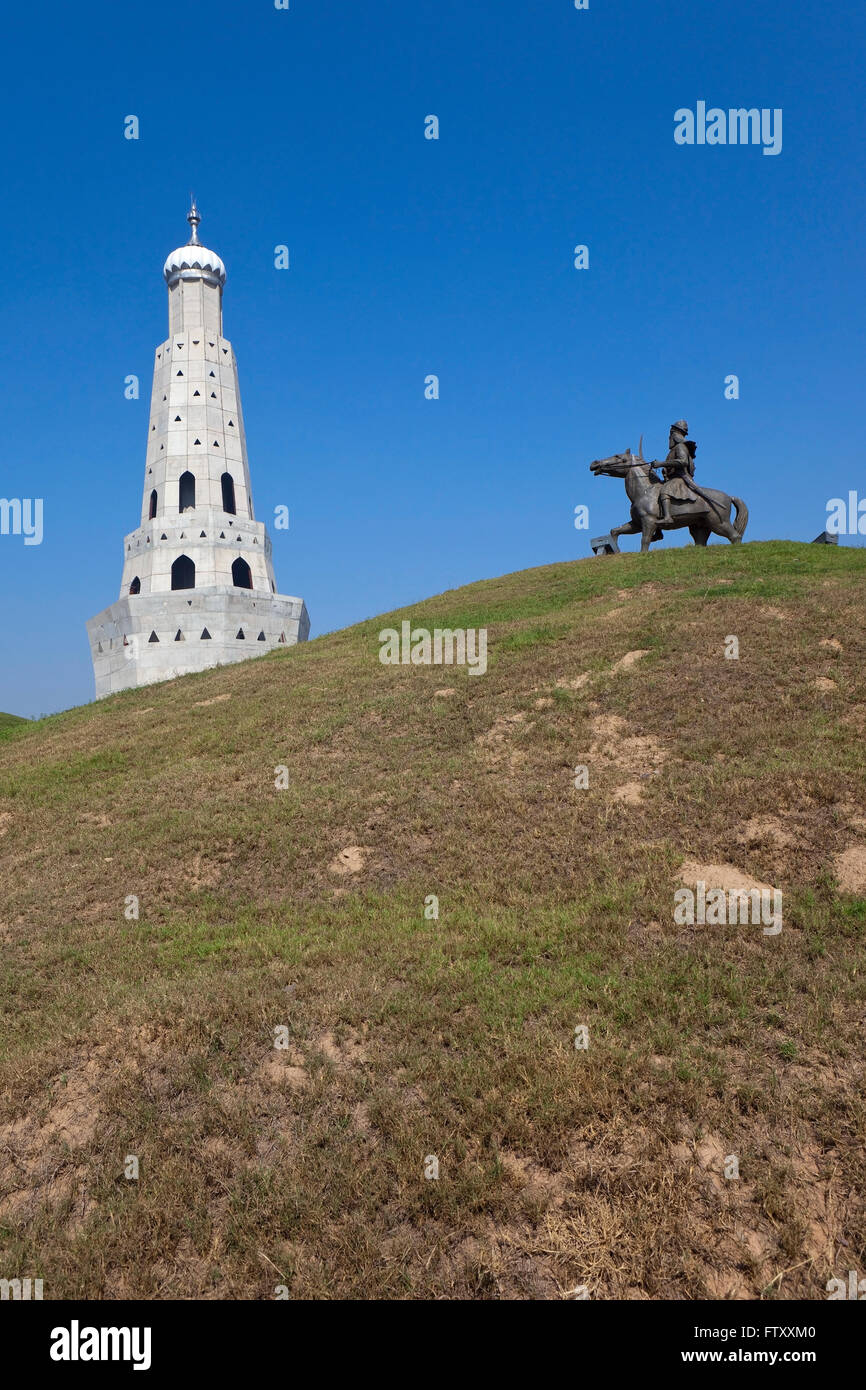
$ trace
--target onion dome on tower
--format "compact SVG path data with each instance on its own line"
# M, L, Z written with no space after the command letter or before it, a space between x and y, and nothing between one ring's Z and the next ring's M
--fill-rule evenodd
M187 244L172 251L165 261L164 275L169 287L180 278L187 279L205 278L224 286L226 278L225 266L221 258L214 252L205 247L199 242L197 230L201 220L194 198L187 219L191 227L191 235Z

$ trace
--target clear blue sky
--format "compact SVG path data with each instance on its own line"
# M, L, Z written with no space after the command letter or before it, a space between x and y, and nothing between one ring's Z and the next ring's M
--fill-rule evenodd
M664 454L669 423L684 414L698 443L698 479L747 497L752 517L747 538L810 539L824 528L827 498L866 488L864 463L863 84L866 26L862 1L734 0L591 0L588 12L562 0L294 0L286 13L267 0L38 5L6 11L2 88L3 415L0 496L44 498L46 535L41 547L0 536L4 658L0 666L0 710L38 715L93 698L85 620L118 597L122 537L139 522L153 350L168 332L163 258L186 237L187 192L194 189L203 217L200 237L227 262L223 328L238 356L256 513L270 524L277 503L291 507L291 530L273 533L279 590L306 597L314 635L485 576L589 554L589 537L627 519L622 483L589 476L588 461L645 439L648 454ZM753 147L676 146L673 113L702 99L710 105L783 108L783 151L774 158ZM290 246L291 270L274 270L275 244ZM590 270L573 269L573 246L590 246ZM441 377L441 400L424 400L426 374ZM574 507L590 505L590 531L574 530ZM124 400L126 374L141 377L141 399ZM140 117L140 140L122 138L127 114ZM426 115L440 117L440 141L424 140ZM724 400L727 374L739 375L740 400Z

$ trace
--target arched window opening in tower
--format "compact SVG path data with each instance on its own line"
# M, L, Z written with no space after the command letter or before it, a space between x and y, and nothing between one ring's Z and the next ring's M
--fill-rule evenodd
M221 478L223 509L226 513L236 515L236 504L234 483L231 475L226 471Z
M137 575L131 582L129 589L129 595L136 595L140 594L141 588L141 583L140 579Z
M195 588L195 564L188 556L182 555L175 560L171 568L171 590L190 589Z
M253 589L251 569L247 562L243 558L239 557L232 563L232 580L234 586L249 589Z
M158 498L157 491L154 489L151 493L150 498L149 515L149 519L153 519L156 517Z
M185 510L195 510L196 489L195 476L187 470L179 480L179 510L182 514Z

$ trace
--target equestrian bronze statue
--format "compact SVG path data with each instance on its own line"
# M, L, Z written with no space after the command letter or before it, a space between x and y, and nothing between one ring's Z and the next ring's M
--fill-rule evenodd
M595 476L603 475L623 478L631 507L630 520L609 532L613 548L618 550L617 538L624 534L641 533L641 553L647 553L652 542L660 540L664 530L688 527L696 545L706 546L710 534L717 534L733 543L741 542L748 520L748 508L743 500L715 489L702 489L694 480L696 444L687 438L688 424L681 420L671 426L668 455L662 464L642 458L642 438L636 458L630 451L592 462L589 467ZM731 522L731 507L736 508L736 520ZM662 478L654 471L661 466Z

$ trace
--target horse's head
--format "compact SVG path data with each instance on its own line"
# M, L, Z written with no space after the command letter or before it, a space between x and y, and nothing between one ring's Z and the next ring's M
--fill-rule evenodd
M596 476L602 475L618 477L624 477L633 464L633 458L630 449L623 453L616 454L591 462L590 467L591 472Z
M648 466L642 456L642 435L637 456L632 454L630 448L623 453L617 454L601 459L593 461L590 465L590 469L595 476L604 475L618 477L625 477L632 468L641 465Z

